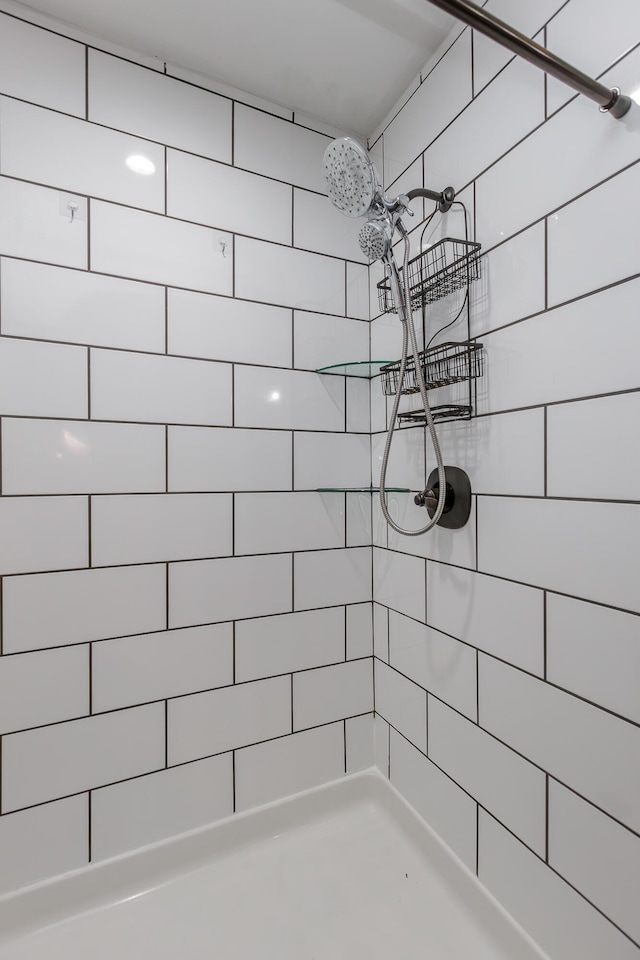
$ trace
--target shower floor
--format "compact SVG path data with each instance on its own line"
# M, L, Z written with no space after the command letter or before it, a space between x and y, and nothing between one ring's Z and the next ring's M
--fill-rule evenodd
M31 888L0 900L0 960L144 960L384 960L391 958L435 960L545 960L542 955L379 775L367 773L118 859Z

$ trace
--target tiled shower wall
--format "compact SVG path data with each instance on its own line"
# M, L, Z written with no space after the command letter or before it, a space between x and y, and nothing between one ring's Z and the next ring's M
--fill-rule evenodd
M128 59L21 19L13 6L0 16L0 403L1 425L0 572L2 579L0 887L1 891L119 853L372 764L371 497L315 492L321 487L370 485L369 384L311 371L345 358L344 349L364 360L369 350L368 272L349 224L322 197L321 156L332 132L311 129L309 120L249 97L251 105L202 87L203 80L156 61Z
M486 253L483 276L472 290L471 335L484 344L487 371L477 383L477 419L440 427L445 462L467 469L475 494L468 526L406 540L374 522L374 642L378 764L395 785L554 960L637 960L640 955L640 618L638 547L640 536L637 419L640 408L640 106L621 123L599 114L597 108L482 38L459 29L408 92L402 107L370 142L391 194L422 185L439 190L451 182L469 209L469 226ZM488 3L492 10L592 75L637 96L640 89L640 9L634 0L616 0L605 7L593 0L547 0L536 4ZM399 433L388 481L418 487L424 474L423 429ZM398 356L398 319L382 316L372 323L372 357ZM373 382L374 482L389 407ZM428 226L424 242L463 234L463 218L457 209ZM409 497L394 496L391 507L404 524L416 528L426 519ZM427 317L428 337L450 316L443 305ZM464 335L460 321L439 339ZM423 223L411 234L418 252Z

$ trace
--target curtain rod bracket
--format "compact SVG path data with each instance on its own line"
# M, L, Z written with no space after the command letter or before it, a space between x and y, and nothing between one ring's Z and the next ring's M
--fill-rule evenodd
M600 112L607 113L617 119L623 117L629 110L633 101L627 96L621 93L620 88L614 87L611 91L612 96L609 104L600 106Z

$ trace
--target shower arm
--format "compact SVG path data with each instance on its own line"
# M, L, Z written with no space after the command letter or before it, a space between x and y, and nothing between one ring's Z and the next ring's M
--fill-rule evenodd
M599 104L601 112L607 112L617 119L623 117L631 107L632 99L622 94L618 88L608 88L583 73L535 42L531 40L509 25L468 0L427 0L432 4L484 34L529 62Z
M438 204L438 208L440 212L447 212L453 204L455 197L455 192L453 187L450 186L445 188L442 192L438 192L423 188L416 188L410 191L405 195L409 201L418 198L424 198L432 200Z

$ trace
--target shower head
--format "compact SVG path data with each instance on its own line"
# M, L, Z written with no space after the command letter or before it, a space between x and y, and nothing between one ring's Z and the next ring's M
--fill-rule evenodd
M323 165L325 182L329 198L336 208L349 217L356 218L367 214L382 191L375 167L366 150L356 141L348 136L331 141L325 152Z
M388 222L384 220L367 220L362 227L358 237L361 250L369 259L372 262L383 259L390 249L392 242L392 230Z

